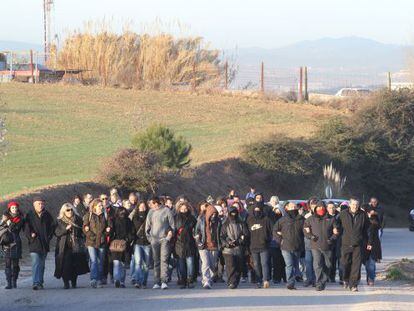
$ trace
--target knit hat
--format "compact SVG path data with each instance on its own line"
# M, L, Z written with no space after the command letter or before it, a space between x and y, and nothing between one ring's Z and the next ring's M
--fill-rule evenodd
M42 197L38 196L35 196L33 199L33 203L39 201L44 202L45 201Z
M9 209L14 206L18 208L19 207L19 203L15 201L10 201L7 206L8 210Z

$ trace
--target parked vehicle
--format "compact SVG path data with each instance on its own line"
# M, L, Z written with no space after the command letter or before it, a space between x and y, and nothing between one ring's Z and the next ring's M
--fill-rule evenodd
M414 231L414 209L412 209L409 214L409 229L410 231Z
M372 93L371 90L364 88L341 88L335 95L335 96L340 97L358 97L367 96L371 94Z

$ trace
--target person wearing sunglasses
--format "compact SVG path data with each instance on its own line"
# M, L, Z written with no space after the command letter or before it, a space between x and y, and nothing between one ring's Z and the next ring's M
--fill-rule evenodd
M55 271L54 276L59 279L62 278L64 283L64 288L69 290L71 282L72 288L76 288L78 276L89 272L89 269L86 254L83 243L82 221L81 217L76 214L73 205L69 203L64 203L61 208L57 220L57 226L55 230L55 235L57 238L55 256Z

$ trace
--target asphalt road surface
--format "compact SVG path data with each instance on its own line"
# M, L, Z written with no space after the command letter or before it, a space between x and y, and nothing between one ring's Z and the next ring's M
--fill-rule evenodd
M257 289L250 283L242 284L237 290L229 290L222 284L214 286L212 290L202 290L199 283L195 289L188 289L182 290L173 285L166 291L148 289L144 290L135 289L129 284L126 289L115 289L112 284L100 289L93 289L89 287L89 275L83 276L79 279L79 289L62 290L62 281L53 277L54 262L51 253L48 257L48 262L45 275L45 290L36 292L31 289L31 282L29 266L23 269L23 276L19 281L17 290L10 290L0 289L0 310L63 310L72 311L95 310L106 311L139 310L241 310L329 310L414 310L414 285L401 282L377 281L375 287L360 286L360 292L352 293L343 289L337 284L329 284L326 290L322 292L317 292L312 288L303 288L299 283L297 291L289 291L283 285L273 286L269 289ZM414 232L410 232L406 229L389 229L384 232L383 241L384 261L377 267L380 273L385 264L397 259L406 258L414 258ZM4 284L4 274L1 273L0 283Z

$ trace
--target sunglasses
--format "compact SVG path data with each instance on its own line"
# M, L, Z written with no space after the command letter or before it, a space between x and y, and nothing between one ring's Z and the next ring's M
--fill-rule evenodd
M74 210L70 209L67 209L66 212L72 212Z
M101 200L105 201L109 199L107 198L101 198Z

